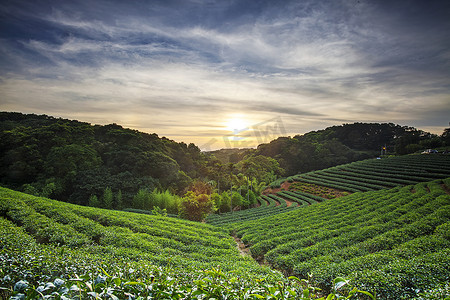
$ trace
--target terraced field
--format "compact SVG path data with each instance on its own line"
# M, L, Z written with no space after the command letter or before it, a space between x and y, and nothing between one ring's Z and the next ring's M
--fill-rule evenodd
M9 288L0 292L0 298L6 298L5 294L12 293L12 289L20 290L20 281L28 281L28 295L35 295L29 299L40 298L39 293L47 295L56 292L67 297L75 297L83 291L84 298L109 297L108 293L123 299L139 295L164 299L164 295L178 291L180 297L172 294L173 299L183 298L189 295L206 295L210 292L201 290L207 281L223 277L225 286L228 283L231 295L235 285L242 287L237 294L244 294L254 283L254 278L267 278L268 282L276 282L283 279L281 273L259 266L253 259L241 256L232 237L222 229L210 225L178 219L115 211L79 206L32 196L0 187L0 286ZM56 286L54 282L55 278L63 281L64 285ZM204 278L206 281L193 283Z
M392 157L380 159L374 159L361 161L343 165L323 170L310 172L292 177L296 181L314 184L343 190L351 192L371 191L398 186L414 184L421 182L445 178L450 176L450 155L407 155L409 156Z
M276 191L284 184L288 183L288 179L281 179L269 185L277 192L267 194L258 200L263 203L260 207L246 210L218 215L212 215L207 218L207 222L213 225L224 226L233 223L252 220L289 211L300 207L325 201L336 196L344 196L350 193L372 191L419 183L450 176L450 155L410 155L405 156L366 160L343 165L319 171L310 172L288 178L292 185L284 190ZM297 205L287 207L286 201L296 203ZM280 207L275 204L273 200L281 203ZM272 201L267 207L265 205L266 201Z
M260 202L260 206L256 208L233 212L230 212L218 215L218 214L211 215L207 217L207 223L218 226L226 225L232 223L253 220L261 218L268 216L286 212L293 210L299 207L299 204L295 203L289 206L285 200L275 195L269 195L267 196L262 196L257 200Z
M370 299L368 295L349 286L341 277L349 279L351 284L367 291L376 292L377 299L447 299L450 295L450 156L424 155L364 161L291 177L297 189L278 190L272 194L261 196L259 207L237 212L209 216L206 224L165 217L84 207L32 196L0 188L0 299L15 295L16 299L45 299L210 299L316 299L322 296L354 293L357 299ZM253 257L241 257L232 236L241 239ZM316 294L310 284L323 290ZM296 276L289 279L282 274Z
M450 197L450 157L442 155L417 155L363 161L300 175L294 177L292 187L304 187L303 191L287 188L276 193L276 199L281 202L285 199L300 205L284 213L267 210L265 214L255 214L261 208L215 217L213 224L224 226L238 236L249 249L254 258L290 275L306 278L312 273L312 280L326 291L330 291L332 279L337 276L352 277L353 281L378 294L381 299L429 299L434 299L444 295L450 296ZM329 191L335 189L351 195L336 198ZM312 195L317 190L331 199ZM283 186L282 180L273 186ZM246 217L236 217L240 214Z
M233 224L232 229L250 249L254 258L264 258L267 263L289 275L307 278L309 274L313 274L312 280L326 291L331 290L330 279L339 276L344 276L371 291L376 291L381 299L411 299L428 290L446 289L446 294L450 293L449 281L450 277L450 196L448 192L450 185L450 177L443 181L439 180L408 186L363 193L358 192L348 196L329 200L286 213L275 215L262 219Z

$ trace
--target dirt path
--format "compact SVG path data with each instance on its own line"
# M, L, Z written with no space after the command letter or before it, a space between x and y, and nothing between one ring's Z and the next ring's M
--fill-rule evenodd
M242 243L241 239L234 235L232 235L237 245L237 247L241 256L247 256L251 257L251 253L249 248L247 248L243 242Z

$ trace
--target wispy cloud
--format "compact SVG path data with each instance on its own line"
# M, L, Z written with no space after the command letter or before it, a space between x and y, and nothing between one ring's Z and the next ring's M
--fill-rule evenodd
M282 116L291 135L346 121L398 122L442 130L447 124L446 116L450 115L450 41L446 34L450 29L448 4L439 1L426 7L419 1L381 3L342 0L325 2L309 1L290 1L279 5L269 1L247 2L235 1L176 1L172 3L154 1L147 3L97 1L91 5L76 1L44 2L39 5L23 2L0 4L2 15L0 41L0 105L3 110L43 113L101 123L114 122L195 142L226 133L223 123L234 111L242 114L255 123L276 116Z

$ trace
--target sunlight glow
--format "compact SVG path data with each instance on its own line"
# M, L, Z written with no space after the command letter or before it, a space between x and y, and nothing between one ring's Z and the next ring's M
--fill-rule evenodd
M236 133L243 130L248 130L248 129L250 126L249 122L248 122L244 116L240 115L235 115L226 121L226 129L228 130Z

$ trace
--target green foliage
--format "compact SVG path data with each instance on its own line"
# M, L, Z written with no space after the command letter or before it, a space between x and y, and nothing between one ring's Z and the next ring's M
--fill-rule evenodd
M35 232L23 225L28 215L22 214L22 219L0 217L0 296L5 299L108 299L268 299L326 299L318 295L318 289L313 287L309 281L283 277L280 273L258 265L254 261L240 256L231 237L221 230L204 224L155 216L146 216L79 206L62 203L48 199L39 198L0 188L0 210L3 216L10 216L12 212L19 209L36 215L32 217L38 223L43 220L35 217L47 215L53 221L45 223L53 234L58 234L63 227L70 228L90 241L71 248L63 245L56 240L46 243L39 242ZM340 285L338 294L356 298L356 293L347 292Z
M217 209L220 209L222 205L222 197L217 193L212 193L210 197L211 197L211 201L213 201L214 205Z
M266 144L259 145L252 155L263 155L276 159L282 168L286 171L285 175L292 175L317 170L373 157L380 155L381 147L387 145L387 154L408 154L417 150L417 144L425 149L435 147L441 144L445 139L444 135L440 138L434 135L411 127L401 126L390 123L379 124L375 123L355 123L329 127L323 130L313 131L302 135L298 135L291 138L281 137ZM425 145L433 145L433 147L425 147Z
M152 214L156 216L161 216L165 217L169 214L167 214L167 210L165 209L163 209L159 208L161 207L155 206L154 207L152 210Z
M231 209L231 200L230 193L227 191L223 191L221 195L221 199L220 204L221 202L220 211L221 212L229 212Z
M205 166L208 159L194 144L188 145L161 138L154 134L148 134L124 128L116 124L102 126L51 117L0 112L0 176L2 185L22 190L35 195L50 197L60 200L86 205L91 194L101 198L106 188L110 188L114 195L121 189L122 199L122 206L129 207L139 189L168 189L181 195L194 178L204 178L209 174ZM108 203L108 207L115 206Z
M111 190L111 188L107 187L104 191L102 198L102 207L105 208L112 209L113 207L113 194Z
M91 195L89 198L88 205L92 207L100 207L100 201L99 201L97 196L95 195Z
M114 207L119 210L123 208L123 199L122 192L119 188L119 190L116 195L114 201L115 199Z
M144 210L151 210L155 207L166 209L168 213L173 214L178 214L178 211L181 200L177 195L173 195L170 191L159 192L155 189L151 192L146 189L140 189L137 194L133 197L132 208Z
M120 298L149 296L162 299L192 298L207 292L218 291L223 295L236 295L240 297L253 290L256 277L264 281L260 288L274 286L278 280L284 280L280 273L259 266L250 259L241 258L232 239L224 232L208 225L158 216L148 216L72 205L43 198L39 198L0 188L0 295L5 298L11 296L32 299L51 296L57 299L81 299L99 297ZM223 267L215 269L218 264Z
M233 209L237 207L242 205L243 203L243 197L238 193L240 192L233 191L232 196L232 205Z
M356 162L318 171L310 172L294 176L294 180L302 183L300 184L294 182L293 187L309 193L314 193L313 189L318 190L317 186L322 186L351 192L355 192L376 190L415 183L439 178L442 179L450 176L450 156L446 155L410 155L406 156L391 157L380 159L373 159ZM272 184L281 184L277 181ZM330 193L326 193L322 196L325 196ZM325 192L324 188L321 192Z
M357 286L362 286L365 290L376 291L377 296L383 299L406 299L419 298L419 294L425 291L442 291L450 273L450 242L448 231L450 220L450 197L441 183L450 183L450 177L442 181L438 180L405 187L353 194L348 196L327 200L314 205L306 206L281 214L276 214L250 221L236 221L228 223L228 229L235 232L250 249L253 256L261 258L274 267L301 278L308 278L308 274L312 274L311 283L328 293L332 292L333 286L329 284L335 278L341 276L352 279ZM440 162L441 171L446 167Z
M150 193L145 189L140 189L137 194L133 197L132 207L134 208L141 209L148 209L147 205L149 196Z
M233 223L239 223L245 221L260 219L266 217L286 212L298 208L298 206L294 205L288 207L285 205L281 205L277 206L276 201L268 196L262 196L259 198L260 206L255 208L245 210L237 211L230 212L228 206L228 211L223 211L226 213L219 214L209 215L206 220L209 223L218 226L228 226ZM229 202L229 196L228 199Z
M180 207L180 216L187 219L195 221L202 221L209 214L215 211L214 201L211 197L206 194L197 194L192 191L188 191L181 200Z
M257 203L257 198L254 192L250 190L249 189L244 197L244 201L246 202L246 208L249 208L255 206Z
M261 155L255 156L249 156L239 162L236 166L239 171L245 176L249 178L256 179L257 182L270 182L278 176L283 174L284 170L280 166L278 162L273 158ZM247 182L244 183L247 184Z

